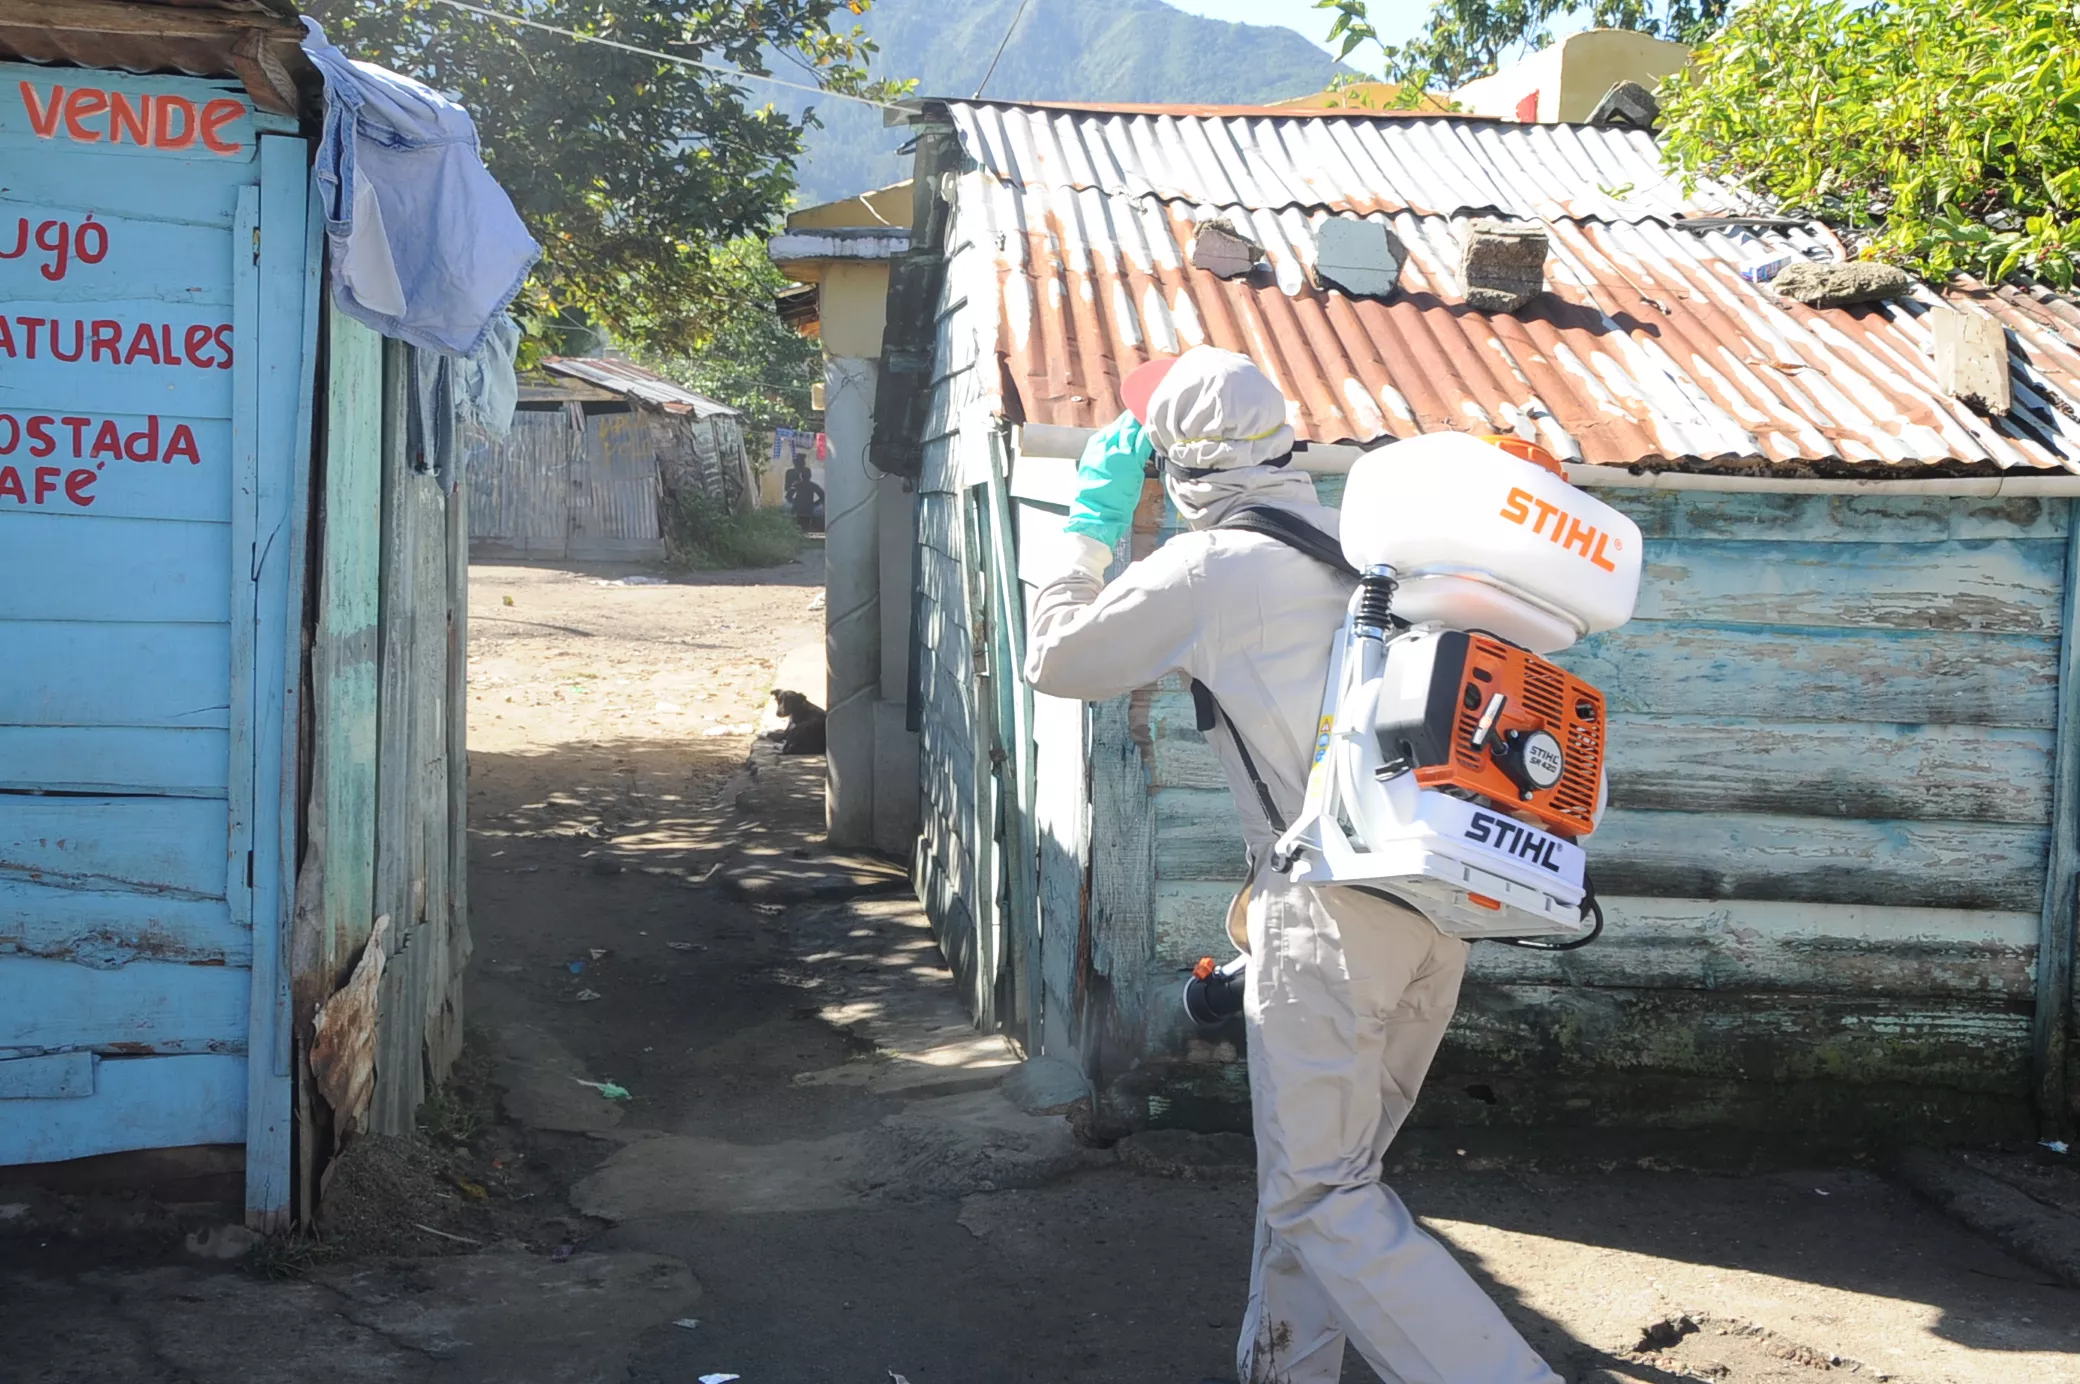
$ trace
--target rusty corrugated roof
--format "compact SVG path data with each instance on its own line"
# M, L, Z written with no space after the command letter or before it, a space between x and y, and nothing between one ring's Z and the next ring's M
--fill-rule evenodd
M543 368L552 373L583 380L619 395L638 400L677 414L692 413L695 417L741 416L738 410L693 391L624 359L599 357L585 358L550 357L542 361Z
M259 106L280 114L297 114L305 93L314 98L319 88L318 76L299 47L304 32L293 0L31 0L27 3L0 4L0 59L113 69L139 73L170 72L194 76L239 78Z
M998 178L1027 188L1058 187L1271 210L1293 207L1447 215L1477 210L1545 219L1569 216L1632 220L1753 210L1732 192L1708 183L1689 193L1663 166L1650 133L1610 127L1510 123L1465 116L1438 117L1399 113L1392 119L1367 119L1359 112L1265 108L1236 116L1194 107L1105 108L960 102L946 107L968 153Z
M2016 401L2006 418L1985 419L1938 390L1932 359L1934 293L1877 307L1816 311L1741 278L1740 267L1784 248L1831 257L1833 240L1822 228L1681 229L1678 218L1722 209L1724 201L1691 199L1661 171L1650 138L1631 131L1420 120L1364 125L1365 145L1305 114L1238 122L1160 116L1132 122L1050 108L950 106L976 170L961 176L953 241L989 244L998 282L948 288L997 298L1008 415L1029 422L1092 427L1118 413L1117 381L1141 361L1207 342L1248 353L1280 381L1305 440L1355 443L1442 429L1523 431L1574 461L1667 468L1761 466L1849 475L1872 464L2080 470L2080 310L2046 293L1951 291L1962 311L1994 311L2010 329ZM1498 203L1520 215L1540 206L1553 238L1547 294L1514 316L1468 309L1458 274L1460 222ZM1313 227L1328 216L1358 214L1391 225L1410 252L1399 290L1390 300L1355 299L1312 283ZM1243 220L1266 248L1271 272L1229 281L1190 267L1188 251L1198 223L1217 214ZM1609 177L1659 179L1648 193L1636 180L1614 215L1593 214L1623 188Z

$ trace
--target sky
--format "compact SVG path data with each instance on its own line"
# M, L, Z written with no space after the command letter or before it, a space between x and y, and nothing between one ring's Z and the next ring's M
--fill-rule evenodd
M1322 46L1333 19L1333 12L1316 9L1313 0L1167 0L1172 5L1189 13L1234 22L1281 25L1295 30ZM1369 17L1387 42L1399 42L1413 36L1430 7L1428 0L1372 0Z

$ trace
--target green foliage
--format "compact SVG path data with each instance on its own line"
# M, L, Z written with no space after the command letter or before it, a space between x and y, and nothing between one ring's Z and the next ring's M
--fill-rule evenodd
M764 240L744 236L718 248L711 259L713 300L703 312L709 335L698 355L670 357L646 363L695 391L744 411L755 428L814 428L810 386L823 375L821 348L778 318L774 297L791 284L768 259Z
M1290 28L1229 23L1187 14L1157 0L1031 0L988 84L988 94L1005 98L1129 102L1266 103L1310 94L1327 88L1339 69L1335 61ZM871 64L874 71L916 78L918 91L935 96L967 96L975 90L1018 9L1018 0L979 0L949 5L940 0L877 0L864 23L881 51ZM827 101L816 110L823 128L810 132L799 178L804 205L835 200L908 178L911 160L895 153L914 133L906 128L885 128L879 112ZM792 110L814 103L812 98L798 98Z
M412 75L459 99L477 118L485 159L546 251L518 307L532 334L588 324L656 351L696 352L712 332L718 242L767 231L794 191L792 163L801 146L804 121L772 103L773 87L475 16L429 0L312 0L308 7L348 53ZM538 0L515 8L539 22L756 73L776 61L790 80L885 97L892 88L868 81L864 66L874 47L857 26L843 32L830 27L834 12L863 12L869 0Z
M700 492L681 493L666 513L666 538L668 555L675 566L707 570L729 570L778 566L794 561L803 546L803 536L793 517L783 510L767 508L728 513Z
M1593 0L1585 5L1576 0L1433 0L1424 32L1405 44L1385 44L1368 18L1368 0L1316 0L1316 8L1335 14L1328 40L1341 43L1340 56L1347 59L1363 48L1377 49L1383 61L1381 77L1402 86L1402 104L1413 106L1425 91L1449 90L1494 72L1503 57L1518 50L1536 50L1552 43L1551 22L1560 17L1579 27L1621 28L1694 44L1719 26L1731 0Z
M1996 283L2020 274L2070 289L2080 248L2080 21L2070 0L1750 0L1687 72L1662 90L1666 152L1686 170L1742 184L1796 210L1839 224L1866 256L1891 260L1939 280L1959 271Z

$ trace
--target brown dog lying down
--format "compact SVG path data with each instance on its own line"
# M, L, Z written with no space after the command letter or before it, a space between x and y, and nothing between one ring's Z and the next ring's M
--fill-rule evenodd
M777 714L787 717L788 725L784 728L770 732L762 738L779 741L782 754L823 754L826 748L825 711L814 704L801 692L776 688L772 693Z

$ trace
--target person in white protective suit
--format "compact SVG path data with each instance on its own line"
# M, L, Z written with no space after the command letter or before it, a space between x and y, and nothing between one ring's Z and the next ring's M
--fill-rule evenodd
M1267 865L1278 830L1267 811L1289 822L1302 803L1332 644L1354 581L1274 536L1219 527L1245 509L1276 509L1336 537L1339 514L1319 504L1309 478L1286 466L1295 443L1281 391L1245 357L1204 346L1131 375L1123 388L1131 411L1092 438L1079 466L1079 491L1055 576L1037 592L1025 676L1040 692L1085 700L1107 700L1177 672L1203 684L1220 708L1212 739L1224 764L1249 847L1251 878L1230 914L1231 933L1244 920L1250 963L1243 1003L1258 1166L1258 1215L1249 1299L1236 1358L1242 1384L1335 1384L1347 1341L1392 1384L1560 1384L1489 1298L1380 1180L1383 1153L1409 1112L1456 1004L1468 947L1408 908L1377 895L1294 884ZM1151 451L1161 460L1167 493L1190 528L1106 583L1103 576L1129 527Z

